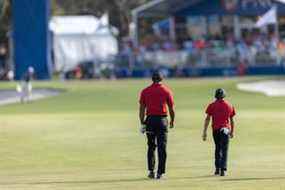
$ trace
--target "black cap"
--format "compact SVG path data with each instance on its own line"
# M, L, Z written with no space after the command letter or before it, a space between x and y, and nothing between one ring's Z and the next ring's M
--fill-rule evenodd
M215 98L218 99L222 99L226 97L226 91L224 89L220 88L216 90L215 94Z
M153 82L157 82L157 83L162 81L163 80L163 76L161 72L158 71L154 71L152 75L152 80Z

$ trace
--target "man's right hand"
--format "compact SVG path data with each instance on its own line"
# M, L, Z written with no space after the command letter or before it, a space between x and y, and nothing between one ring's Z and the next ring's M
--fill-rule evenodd
M143 134L146 132L146 125L145 124L141 124L140 132Z
M173 129L174 127L174 121L171 121L170 124L170 129Z

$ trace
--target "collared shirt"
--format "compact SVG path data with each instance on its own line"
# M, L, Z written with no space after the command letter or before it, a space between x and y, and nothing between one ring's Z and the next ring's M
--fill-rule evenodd
M214 131L217 130L218 130L224 127L229 128L231 127L229 119L235 116L236 112L235 113L235 109L231 104L224 100L216 100L216 101L212 103L208 106L206 110L206 114L210 115L212 118L212 126Z
M148 115L166 116L167 114L167 106L173 108L174 104L173 94L171 90L166 86L162 84L158 83L153 83L153 84L143 90L140 95L140 99L139 101L142 105L146 106L147 115L150 116Z

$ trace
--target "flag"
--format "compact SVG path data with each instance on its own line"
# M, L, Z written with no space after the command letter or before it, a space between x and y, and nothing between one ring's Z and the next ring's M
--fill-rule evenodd
M261 27L265 26L269 24L277 24L277 7L275 6L273 7L260 18L259 19L256 24L256 27Z
M285 0L276 0L282 3L285 3Z

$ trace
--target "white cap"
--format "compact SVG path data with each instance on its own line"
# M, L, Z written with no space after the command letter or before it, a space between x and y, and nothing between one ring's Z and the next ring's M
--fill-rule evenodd
M29 68L28 66L28 72L32 74L34 73L34 69L31 65Z

